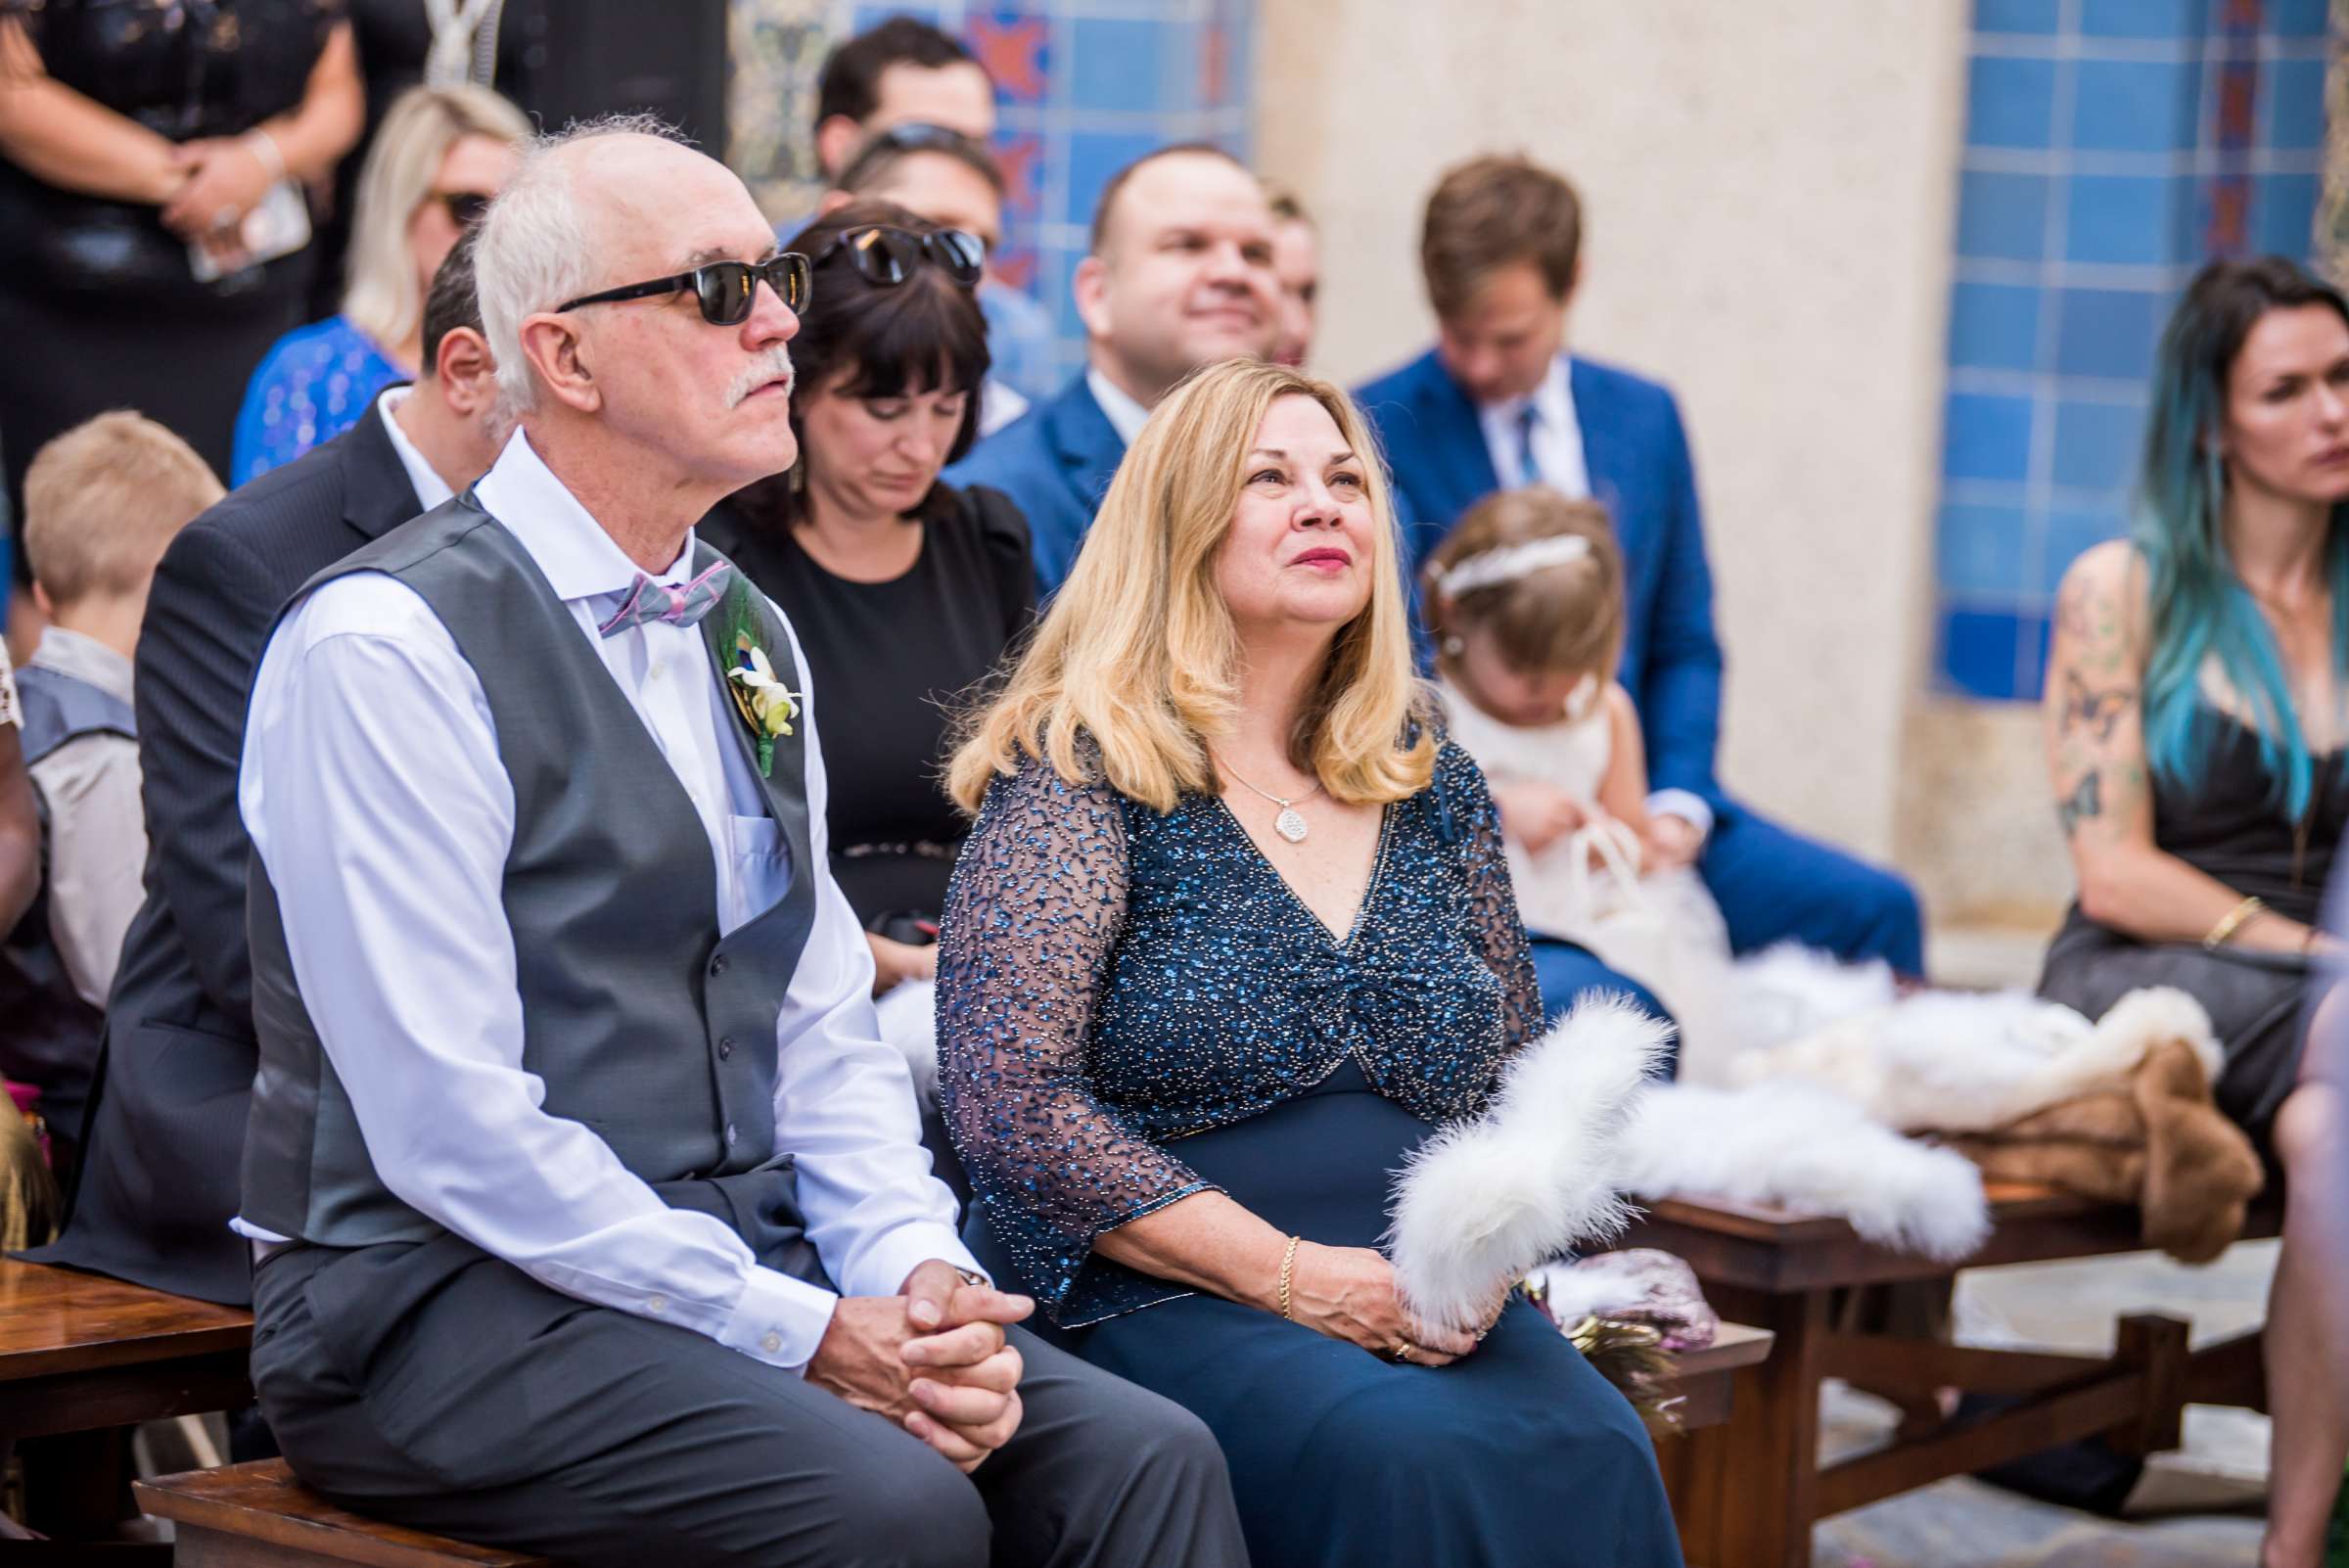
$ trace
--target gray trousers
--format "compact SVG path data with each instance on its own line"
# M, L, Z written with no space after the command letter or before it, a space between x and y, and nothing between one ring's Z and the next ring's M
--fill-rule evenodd
M485 1545L544 1553L580 1565L937 1565L1133 1568L1157 1564L1227 1568L1247 1562L1222 1455L1205 1426L1178 1407L1012 1329L1026 1364L1021 1430L970 1477L890 1421L695 1333L568 1298L452 1238L340 1252L299 1246L272 1256L256 1272L253 1372L259 1403L292 1467L307 1485L355 1512Z

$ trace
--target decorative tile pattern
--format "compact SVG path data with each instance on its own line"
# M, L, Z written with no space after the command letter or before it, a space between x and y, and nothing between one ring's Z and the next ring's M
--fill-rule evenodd
M745 180L766 216L779 225L810 210L822 189L814 159L812 131L818 71L831 47L841 38L839 9L833 0L728 0L727 164Z
M990 7L944 0L855 5L841 38L898 13L921 17L966 39L992 76L999 92L996 154L1007 175L1006 240L995 266L1002 279L1031 293L1051 314L1056 328L1050 380L1055 386L1083 363L1083 338L1069 294L1069 278L1088 248L1090 220L1101 189L1121 166L1148 151L1173 142L1208 141L1245 157L1248 151L1252 0L1005 0ZM736 5L796 4L805 0L735 0Z
M2310 255L2326 126L2326 0L1975 0L1949 342L1941 508L1937 519L1938 673L1947 685L1975 698L2032 700L2040 689L2055 584L2079 550L2125 531L2155 342L2177 295L2207 255L2273 252Z

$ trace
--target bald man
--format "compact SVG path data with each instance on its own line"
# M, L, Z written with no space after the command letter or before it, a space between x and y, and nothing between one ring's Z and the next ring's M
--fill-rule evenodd
M877 1034L868 945L827 869L818 708L789 624L692 530L715 499L794 462L789 347L806 282L736 177L652 122L594 123L530 149L477 239L477 291L515 434L478 484L311 579L271 633L253 687L238 797L253 849L249 919L259 1051L236 1228L253 1247L257 1401L298 1475L345 1506L403 1524L582 1564L1230 1563L1245 1560L1221 1454L1191 1415L1044 1345L1017 1326L1032 1304L994 1289L958 1239L952 1198L931 1173L903 1060Z
M988 484L1010 494L1029 518L1040 590L1049 594L1067 576L1095 511L1126 450L1159 400L1193 371L1230 358L1270 356L1279 331L1280 294L1274 267L1274 221L1266 196L1250 170L1220 148L1187 144L1151 153L1112 177L1095 211L1090 252L1073 274L1073 295L1087 336L1087 368L1057 394L986 441L945 476L953 484Z

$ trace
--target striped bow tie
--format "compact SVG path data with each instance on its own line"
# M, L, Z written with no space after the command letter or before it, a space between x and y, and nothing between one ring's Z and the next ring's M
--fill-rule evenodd
M718 604L732 583L732 567L721 561L680 586L665 584L639 572L618 611L597 629L606 638L629 627L659 622L689 627L695 625Z

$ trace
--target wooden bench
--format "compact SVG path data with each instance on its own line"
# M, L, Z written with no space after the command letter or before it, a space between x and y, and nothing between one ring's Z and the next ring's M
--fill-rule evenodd
M273 1459L141 1481L133 1489L145 1513L174 1522L178 1568L322 1568L338 1564L362 1564L372 1568L553 1568L547 1559L496 1548L476 1546L364 1518L337 1507L300 1486L282 1460Z
M1731 1417L1741 1375L1767 1361L1775 1336L1768 1329L1725 1321L1719 1326L1714 1343L1702 1349L1678 1353L1674 1358L1678 1403L1674 1412L1682 1435L1723 1424ZM1668 1438L1662 1446L1668 1453L1674 1451Z
M247 1363L252 1332L251 1314L79 1271L0 1259L0 1449L19 1444L26 1474L27 1523L54 1536L80 1537L110 1527L119 1512L122 1491L118 1428L171 1416L246 1407L253 1400Z
M174 1522L178 1568L324 1568L331 1564L355 1563L377 1568L552 1568L545 1560L495 1548L470 1545L368 1519L340 1508L301 1487L281 1459L179 1474L134 1484L134 1492L145 1513ZM1676 1356L1680 1419L1684 1433L1728 1421L1735 1405L1735 1382L1767 1360L1773 1337L1768 1330L1724 1323L1713 1346ZM1687 1448L1684 1440L1665 1439L1662 1449L1670 1456Z
M2144 1250L2137 1211L2034 1186L1996 1183L1989 1189L1994 1230L1980 1251L1956 1266L1874 1246L1843 1222L1763 1206L1677 1199L1652 1202L1620 1243L1674 1252L1691 1265L1720 1314L1774 1332L1768 1359L1740 1375L1737 1400L1725 1423L1691 1433L1666 1467L1684 1552L1693 1564L1797 1568L1811 1561L1812 1526L1821 1518L2087 1436L2104 1434L2127 1452L2151 1453L2178 1446L2182 1407L2188 1402L2265 1407L2256 1333L2189 1353L2187 1323L2161 1316L2129 1316L2120 1321L2117 1352L2110 1359L1963 1348L1928 1340L1837 1331L1829 1317L1834 1293L1855 1286L1951 1279L1960 1268L2070 1260ZM1989 1419L1907 1428L1891 1447L1821 1468L1819 1460L1820 1383L1835 1376L1926 1410L1941 1387L2020 1398L2021 1404ZM2242 1240L2277 1235L2280 1212L2255 1208Z

